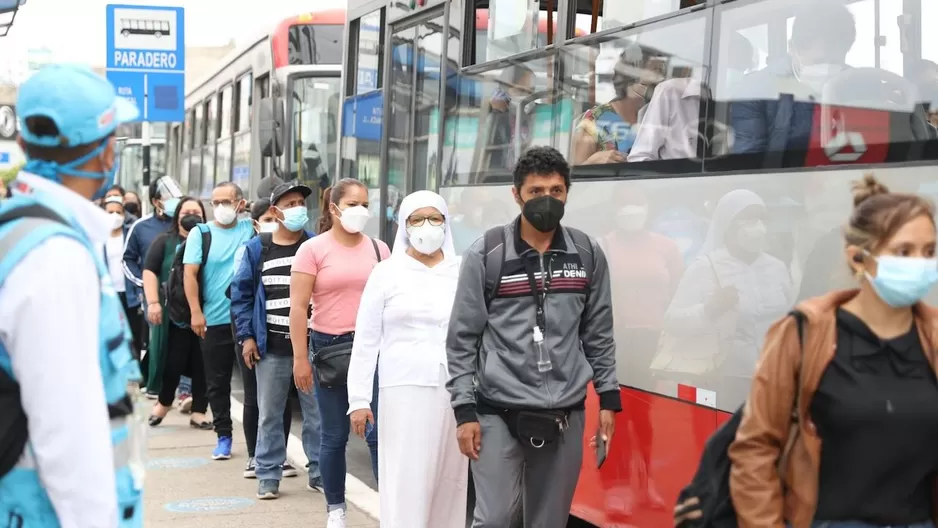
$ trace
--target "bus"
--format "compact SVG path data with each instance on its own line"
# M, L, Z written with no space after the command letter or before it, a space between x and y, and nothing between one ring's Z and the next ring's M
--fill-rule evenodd
M393 242L396 227L394 214L402 196L423 188L439 192L447 201L457 251L463 251L489 228L512 221L520 213L511 191L513 158L530 145L553 145L571 160L573 181L563 222L595 236L606 255L612 287L618 380L623 404L606 462L598 469L595 453L586 447L571 516L592 526L670 526L675 497L691 480L707 438L743 404L768 326L805 298L854 284L844 260L840 229L852 210L850 183L870 171L892 189L938 196L938 114L938 38L926 25L938 15L938 4L927 0L718 0L572 1L457 0L414 6L383 0L349 0L338 175L358 178L370 186L372 217L367 233ZM791 50L819 44L841 52L820 82L808 76ZM597 397L588 390L584 446L598 428ZM630 133L655 148L639 150ZM484 12L487 21L484 33L475 25ZM614 126L599 126L604 112ZM550 35L540 35L544 19Z
M285 179L298 179L315 188L325 187L333 174L336 162L341 84L341 53L345 20L345 10L324 10L298 15L281 21L272 31L265 33L234 50L221 60L216 68L188 87L185 103L185 122L171 125L168 140L170 173L178 178L183 189L191 196L207 199L216 183L234 181L254 200L253 192L262 178L275 172ZM281 148L275 156L264 156L258 138L258 120L253 109L260 100L268 101L287 117ZM315 200L311 200L311 217L317 217Z

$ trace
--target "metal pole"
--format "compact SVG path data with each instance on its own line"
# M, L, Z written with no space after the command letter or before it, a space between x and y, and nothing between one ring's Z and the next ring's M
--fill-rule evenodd
M143 174L143 178L142 185L144 188L148 188L150 184L150 167L151 169L150 152L151 141L150 134L150 122L142 122L142 152Z

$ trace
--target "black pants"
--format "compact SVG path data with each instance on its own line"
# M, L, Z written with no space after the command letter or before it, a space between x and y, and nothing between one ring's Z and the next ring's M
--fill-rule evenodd
M133 308L129 307L126 292L119 292L119 296L131 331L132 337L133 351L137 360L140 360L141 351L144 349L144 319L139 306Z
M188 374L192 379L192 413L205 413L208 407L208 403L205 372L200 340L190 329L179 327L170 323L168 332L167 349L165 353L162 385L158 400L161 405L168 407L172 405L181 375Z
M232 437L233 429L230 410L231 382L235 359L235 346L230 324L208 326L201 343L205 370L207 393L213 416L214 428L218 437Z
M236 344L235 349L236 356L235 360L238 364L244 390L243 413L242 420L245 439L250 459L254 457L258 433L259 411L257 397L257 384L255 370L247 368L243 360L241 347ZM284 429L284 437L288 438L290 433L292 417L292 404L288 397L283 417ZM232 332L236 334L233 323Z

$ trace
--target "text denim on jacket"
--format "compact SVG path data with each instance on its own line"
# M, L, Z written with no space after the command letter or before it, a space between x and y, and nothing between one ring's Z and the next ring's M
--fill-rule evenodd
M262 262L260 262L262 251L261 237L255 236L245 243L243 250L243 256L236 265L235 274L231 284L231 311L236 331L235 340L239 343L250 338L255 340L259 355L263 358L266 352L267 333L266 328L267 313L266 308L266 295L261 278ZM313 238L315 234L307 232L308 238Z

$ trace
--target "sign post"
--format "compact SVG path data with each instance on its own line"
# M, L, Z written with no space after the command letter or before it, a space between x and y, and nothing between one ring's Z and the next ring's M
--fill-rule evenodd
M143 147L143 185L146 190L150 182L150 122L184 122L185 74L184 8L180 7L150 6L110 4L106 8L107 65L106 70L107 77L117 89L118 95L126 98L138 106L141 114Z

